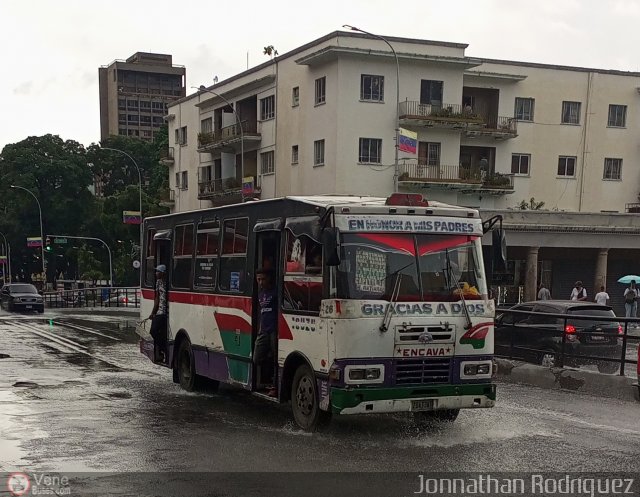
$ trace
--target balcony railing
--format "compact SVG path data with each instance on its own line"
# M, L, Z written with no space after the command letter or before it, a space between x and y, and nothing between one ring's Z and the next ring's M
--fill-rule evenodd
M242 130L238 123L215 130L211 132L200 132L198 135L198 149L216 148L232 141L239 140L243 134L246 139L247 136L260 137L257 131L257 122L242 121Z
M513 190L513 175L508 174L494 173L484 171L478 166L450 165L431 165L415 160L409 160L399 165L399 182L430 183L452 185L457 185L461 188L472 185L472 189L503 190Z
M415 101L406 101L400 102L399 109L399 114L401 119L408 119L434 121L439 121L445 123L483 123L483 117L473 112L470 108L464 107L460 104L450 104L446 103L438 104L425 104Z
M198 182L198 199L202 200L207 199L215 201L221 201L225 203L241 202L243 197L242 185L241 181L234 177L220 178ZM260 189L255 187L251 195L252 197L260 193Z
M170 165L174 163L174 147L166 147L160 150L160 161L165 164Z
M517 121L514 117L496 116L490 116L484 120L485 124L484 130L489 131L496 131L500 133L510 134L517 135Z

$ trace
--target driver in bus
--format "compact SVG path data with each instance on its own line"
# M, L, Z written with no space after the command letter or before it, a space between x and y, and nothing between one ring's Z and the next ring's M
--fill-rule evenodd
M273 275L272 271L264 268L256 271L256 277L258 288L258 301L260 309L260 325L254 348L253 359L254 364L258 369L260 373L258 377L259 383L258 388L266 388L267 395L275 397L277 393L274 384L274 374L275 370L274 366L276 354L277 338L277 294L273 284ZM266 379L269 383L264 385Z

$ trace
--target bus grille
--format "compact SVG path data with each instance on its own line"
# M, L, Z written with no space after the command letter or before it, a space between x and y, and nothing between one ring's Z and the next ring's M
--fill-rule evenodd
M433 359L404 359L395 361L395 384L400 385L437 384L450 383L451 358Z

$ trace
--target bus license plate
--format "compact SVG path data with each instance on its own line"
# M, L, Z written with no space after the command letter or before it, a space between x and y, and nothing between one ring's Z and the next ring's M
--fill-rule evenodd
M435 409L437 406L437 399L425 399L421 400L411 400L411 411L427 411Z
M605 341L606 339L606 337L601 335L594 335L596 336L591 336L590 339L592 341Z
M32 309L32 305L26 305L25 308L28 309Z

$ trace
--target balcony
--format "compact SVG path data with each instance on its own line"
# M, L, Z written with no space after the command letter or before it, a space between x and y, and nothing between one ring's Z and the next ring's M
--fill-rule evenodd
M484 122L482 117L459 104L424 104L414 101L405 101L399 103L399 117L401 124L419 126L445 128L452 129L475 128L482 127Z
M160 150L160 163L167 166L172 166L174 163L174 148L172 147L166 147Z
M469 128L465 129L465 136L469 138L480 136L487 136L492 137L498 140L503 139L515 138L517 135L517 121L514 117L496 116L490 116L483 119L483 127L473 129Z
M233 177L221 178L199 182L198 185L198 200L208 200L212 201L214 205L224 205L242 202L244 198L242 184L237 178ZM252 190L254 191L250 193L251 198L259 197L261 191L259 187ZM255 178L253 178L253 184L255 184Z
M476 166L468 167L457 165L430 165L422 163L415 159L410 159L399 165L399 186L405 190L423 189L428 188L434 189L457 190L463 193L508 194L514 191L513 175L496 173L486 173Z
M175 206L175 192L173 189L169 189L168 191L163 194L162 195L159 204L160 206L167 207L171 208Z
M257 130L257 122L242 121L242 130L237 123L211 132L200 132L198 135L198 152L208 152L232 145L239 144L243 135L245 141L255 141L259 142L261 139L261 135Z

